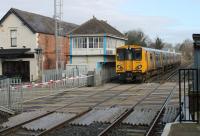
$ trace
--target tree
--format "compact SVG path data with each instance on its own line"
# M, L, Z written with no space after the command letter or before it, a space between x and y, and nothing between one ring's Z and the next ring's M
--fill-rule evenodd
M175 51L175 47L170 43L165 42L164 45L165 46L161 49L168 51L173 51L171 52Z
M180 46L179 50L181 51L182 55L185 59L190 60L193 58L193 41L189 39L187 39L183 41Z
M181 43L177 43L175 46L175 50L176 52L180 52L180 49Z
M145 47L147 46L147 41L148 37L144 34L145 33L140 30L130 30L132 31L128 31L128 32L124 34L128 37L128 42L127 40L126 44L131 45L135 44L138 45Z
M155 42L152 42L150 45L151 48L160 49L162 49L163 48L165 44L161 38L157 37L155 40Z

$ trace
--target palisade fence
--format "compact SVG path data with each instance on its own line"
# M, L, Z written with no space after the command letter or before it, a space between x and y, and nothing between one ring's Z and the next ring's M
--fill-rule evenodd
M89 71L88 73L88 69L86 65L67 65L65 70L48 70L44 71L43 80L43 82L37 83L31 82L33 83L21 83L21 79L17 77L15 78L6 78L0 79L0 108L3 107L13 110L18 112L23 111L23 103L29 101L31 101L35 99L41 99L45 97L47 97L51 95L55 95L63 92L67 90L68 89L79 87L90 86L97 85L97 83L103 83L109 80L116 75L113 69L114 68L111 68L103 67L103 69L99 71Z
M1 78L0 81L0 104L1 108L4 108L13 110L17 112L21 112L23 109L22 103L23 101L23 94L21 84L21 78L17 77L13 77L15 78Z
M87 75L88 71L87 72L87 67L82 65L70 65L64 70L57 70L59 71L54 70L50 70L44 71L43 80L43 82L39 83L33 83L35 82L29 83L21 83L21 79L17 77L13 78L1 78L0 81L0 108L5 108L13 110L19 112L23 111L23 102L30 101L36 99L47 97L47 96L56 94L61 93L67 89L78 87L81 87L90 85L94 79L94 75Z
M77 65L67 64L66 67L66 69L64 70L61 69L57 70L56 69L48 70L43 71L42 82L47 82L51 80L60 80L66 78L77 77L86 76L88 72L88 70L87 65Z

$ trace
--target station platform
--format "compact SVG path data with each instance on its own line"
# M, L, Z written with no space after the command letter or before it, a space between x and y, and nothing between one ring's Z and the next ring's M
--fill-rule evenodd
M199 136L200 134L200 124L194 123L187 122L183 123L168 123L165 127L164 132L163 130L162 136Z

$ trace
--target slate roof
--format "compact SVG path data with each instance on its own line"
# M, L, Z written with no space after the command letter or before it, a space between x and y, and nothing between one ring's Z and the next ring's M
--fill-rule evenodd
M80 35L89 34L87 35L92 34L102 34L106 33L107 35L111 35L116 36L121 38L125 38L125 36L119 31L110 25L105 21L101 20L96 19L98 18L93 17L93 18L76 28L70 33L73 35Z
M2 24L5 19L11 14L13 13L14 14L34 33L39 33L50 34L54 35L55 27L55 22L53 18L52 18L37 14L28 12L13 8L12 7L0 21L0 24ZM65 22L61 22L61 26L63 29L63 34L61 35L65 36L66 34L67 33L71 31L78 26L78 25L71 23Z

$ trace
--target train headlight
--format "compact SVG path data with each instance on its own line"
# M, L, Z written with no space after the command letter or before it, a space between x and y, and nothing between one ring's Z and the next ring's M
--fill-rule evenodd
M123 70L123 67L121 65L117 65L117 67L119 70Z
M142 65L139 65L135 68L138 70L142 68Z

